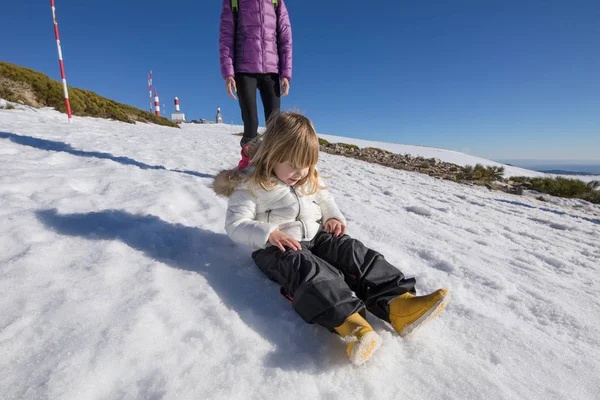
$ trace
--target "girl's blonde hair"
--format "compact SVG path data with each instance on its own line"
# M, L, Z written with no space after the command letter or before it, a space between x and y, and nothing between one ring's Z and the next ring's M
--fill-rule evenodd
M274 115L269 120L261 143L252 159L251 163L255 168L250 178L250 184L268 190L274 186L273 177L276 164L289 161L294 168L310 168L307 175L295 185L300 187L303 194L313 194L319 190L319 177L316 167L319 151L319 141L314 126L308 118L298 113L289 112Z

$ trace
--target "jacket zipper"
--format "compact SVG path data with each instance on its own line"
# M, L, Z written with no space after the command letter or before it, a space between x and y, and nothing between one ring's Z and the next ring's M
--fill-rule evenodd
M300 200L298 195L294 187L290 186L291 191L295 196L298 202L299 208L299 210L296 219L297 221L301 222L302 233L302 237L303 239L306 237L307 229L305 226L304 221L301 220L300 217L302 209Z
M270 217L272 210L268 210L267 213L267 223L271 222L270 221Z
M261 26L261 46L263 46L262 52L261 53L262 69L261 73L265 73L266 72L265 65L265 59L264 38L264 11L263 13L264 7L263 0L259 1L260 6Z

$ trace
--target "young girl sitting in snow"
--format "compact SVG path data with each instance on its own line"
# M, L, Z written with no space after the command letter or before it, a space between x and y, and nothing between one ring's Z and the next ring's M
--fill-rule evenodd
M255 249L252 256L259 268L291 297L294 310L308 323L316 323L336 332L347 341L347 353L352 363L361 364L371 357L381 343L381 338L366 320L366 309L376 316L390 323L401 336L406 336L438 315L443 309L449 298L447 289L440 289L426 296L415 296L415 278L406 279L401 271L387 262L382 255L346 234L346 221L328 190L324 186L315 168L318 160L319 144L315 129L309 119L297 113L283 113L271 119L248 169L223 171L215 178L214 191L229 198L225 228L231 240Z

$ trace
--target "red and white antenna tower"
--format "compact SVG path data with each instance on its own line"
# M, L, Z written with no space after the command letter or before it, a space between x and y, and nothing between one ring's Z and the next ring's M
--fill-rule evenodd
M158 116L160 116L160 111L159 98L155 87L154 92L154 100L155 114Z
M58 53L59 63L64 92L66 108L69 122L70 124L72 121L72 115L71 110L68 93L68 89L66 81L64 66L62 55L61 44L59 34L58 25L56 17L55 3L54 0L50 0L52 11L54 27Z
M152 70L150 70L150 72L148 76L148 81L149 99L149 111L151 112L153 111L153 107L152 88Z

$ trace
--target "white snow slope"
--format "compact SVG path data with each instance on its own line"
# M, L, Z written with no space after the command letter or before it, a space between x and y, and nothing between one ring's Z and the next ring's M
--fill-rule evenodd
M410 154L414 156L421 156L425 158L438 158L443 161L452 163L463 166L470 165L474 166L479 163L486 165L503 166L505 169L505 177L516 176L526 176L530 177L543 176L548 176L543 173L522 168L508 165L489 160L479 157L470 155L456 151L431 147L381 142L373 142L361 139L347 138L336 136L319 134L320 137L332 143L343 143L354 144L362 148L367 147L377 147L398 154Z
M369 317L385 342L371 362L359 368L349 364L342 341L319 326L304 324L278 290L253 264L249 249L233 244L223 231L226 200L215 196L210 187L212 176L238 162L238 137L231 136L232 127L188 125L180 130L144 124L133 125L76 116L69 126L64 115L48 109L23 109L0 111L0 391L2 399L462 399L598 399L600 388L600 218L578 209L461 185L327 154L321 156L320 171L331 178L332 191L349 221L349 233L379 251L408 276L416 276L419 293L446 286L453 294L451 303L439 317L409 340L396 336L387 324Z

